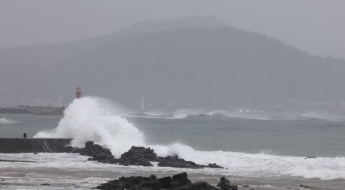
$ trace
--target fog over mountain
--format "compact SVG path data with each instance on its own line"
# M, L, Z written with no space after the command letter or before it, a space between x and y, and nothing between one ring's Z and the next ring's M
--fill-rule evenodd
M232 109L244 106L264 108L295 103L302 105L313 103L339 103L345 100L345 61L340 59L316 57L261 34L249 32L234 28L222 22L211 17L201 17L162 22L147 22L139 23L116 33L85 40L59 44L33 46L0 50L0 62L1 66L0 75L0 104L6 105L15 104L19 97L24 103L31 104L33 99L43 98L52 100L61 97L65 104L73 100L75 88L80 85L85 95L104 96L135 109L139 109L141 96L145 96L145 101L150 108L187 108Z

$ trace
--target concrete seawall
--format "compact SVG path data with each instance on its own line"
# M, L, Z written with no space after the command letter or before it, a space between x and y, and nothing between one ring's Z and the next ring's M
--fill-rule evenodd
M60 153L64 151L64 147L70 144L70 143L72 139L49 139L23 138L0 138L0 153L33 153L38 152L36 153L45 152L53 152Z

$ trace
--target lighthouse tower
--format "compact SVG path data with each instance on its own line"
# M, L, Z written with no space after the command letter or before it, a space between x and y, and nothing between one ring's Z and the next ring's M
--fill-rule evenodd
M75 93L76 95L76 99L82 98L81 97L82 93L80 87L81 86L78 86Z

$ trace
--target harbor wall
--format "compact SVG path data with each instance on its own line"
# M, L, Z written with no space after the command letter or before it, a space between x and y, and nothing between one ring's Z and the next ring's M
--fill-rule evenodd
M39 138L41 139L35 138L0 138L0 153L31 153L54 152L59 153L64 152L64 150L65 146L69 145L72 139L57 139Z

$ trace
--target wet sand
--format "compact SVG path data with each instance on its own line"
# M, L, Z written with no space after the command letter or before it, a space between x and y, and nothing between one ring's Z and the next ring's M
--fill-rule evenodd
M98 185L98 184L124 176L144 176L155 175L159 177L171 176L180 172L172 171L166 171L162 172L152 171L141 171L128 169L128 171L117 171L87 170L71 170L55 168L56 169L12 168L0 168L0 189L90 189ZM293 177L284 177L256 178L248 177L226 176L232 183L238 185L240 190L248 190L252 189L259 190L276 190L281 189L308 190L343 190L345 186L345 180L330 180L308 179ZM194 182L201 181L205 181L215 186L219 181L220 175L212 175L192 173L188 173L189 178Z

